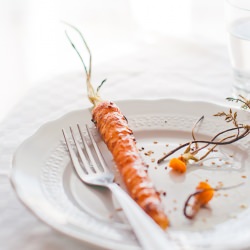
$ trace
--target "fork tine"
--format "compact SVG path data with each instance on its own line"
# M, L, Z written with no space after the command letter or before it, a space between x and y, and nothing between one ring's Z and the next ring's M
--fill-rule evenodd
M85 169L86 173L90 173L93 172L87 159L83 152L81 147L76 139L75 135L74 134L73 130L70 126L70 131L75 144L81 160L82 160L83 165L84 167L84 171Z
M94 170L96 173L102 171L103 171L96 162L90 148L87 143L86 139L84 137L80 127L78 123L77 125L78 129L81 136L81 138L85 148L87 156L88 156L91 164L91 166Z
M102 154L101 153L99 148L90 130L87 124L86 125L86 129L88 133L90 139L92 143L95 150L97 156L102 168L103 168L104 171L107 171L108 169Z
M69 154L73 164L74 168L76 171L76 172L80 178L81 179L83 179L85 175L85 173L84 173L82 168L79 162L78 158L75 153L68 139L67 138L66 132L65 132L63 128L62 131L67 147L69 151Z

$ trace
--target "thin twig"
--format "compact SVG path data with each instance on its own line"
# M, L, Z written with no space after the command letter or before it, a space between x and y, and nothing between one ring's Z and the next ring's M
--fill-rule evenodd
M197 126L204 118L204 116L203 116L197 120L192 129L192 137L194 141L196 140L194 131ZM198 147L198 143L195 144L195 149L199 148Z
M230 144L239 140L243 138L249 134L250 132L250 130L245 128L246 127L239 127L237 128L232 128L219 133L215 136L213 138L211 141L201 140L194 141L188 142L179 146L162 157L156 162L159 163L160 163L165 159L182 148L194 143L205 143L209 145L211 144L216 145L225 145ZM233 139L228 141L220 142L214 141L218 136L224 133L238 129L241 129L244 128L245 130L242 134Z
M188 196L188 197L184 204L183 212L185 217L189 219L193 219L197 212L196 209L190 216L187 212L187 209L189 205L189 200L190 202L191 198L199 194L209 191L213 191L228 190L236 188L241 186L245 184L243 181L242 183L241 183L234 185L226 187L214 188L210 188L196 191ZM198 209L199 206L200 208L199 204L196 204Z
M199 160L202 160L210 154L218 145L217 143L216 145L215 145L210 149L202 156L201 156ZM232 135L227 137L226 137L220 140L219 142L222 142L230 138L236 137L234 136L236 135Z

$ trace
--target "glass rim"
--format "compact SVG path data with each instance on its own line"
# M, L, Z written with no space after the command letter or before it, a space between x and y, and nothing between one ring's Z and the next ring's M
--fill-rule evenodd
M239 5L235 4L235 1L231 0L227 0L227 3L231 5L229 6L231 6L240 10L246 11L250 11L250 6L246 8L238 6Z

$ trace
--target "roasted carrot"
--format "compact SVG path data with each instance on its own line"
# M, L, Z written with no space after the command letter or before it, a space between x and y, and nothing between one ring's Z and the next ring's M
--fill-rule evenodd
M92 114L92 119L96 126L103 140L112 154L117 168L130 195L138 204L161 228L166 229L169 224L168 219L164 212L161 201L160 195L156 190L145 169L145 165L136 146L136 141L132 131L129 127L127 120L117 106L113 102L102 100L98 93L99 87L95 90L91 83L91 54L86 42L79 30L72 26L71 27L79 33L90 55L89 64L88 70L79 53L67 34L66 34L76 52L79 55L82 62L87 76L86 81L89 101L90 100L93 105Z
M159 194L155 189L151 180L145 170L145 165L140 155L136 146L135 138L133 135L132 131L129 127L126 119L119 109L114 103L106 101L97 102L92 112L94 121L99 132L111 153L113 154L114 161L131 196L147 214L151 216L164 230L168 225L168 221L166 216L163 211Z

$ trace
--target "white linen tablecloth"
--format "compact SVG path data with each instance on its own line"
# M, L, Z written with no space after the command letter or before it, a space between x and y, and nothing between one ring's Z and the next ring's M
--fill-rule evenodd
M210 44L199 44L193 41L185 41L174 39L165 39L155 44L149 45L143 45L133 54L129 55L125 58L119 58L93 68L93 77L92 82L97 85L107 77L107 81L102 88L101 95L106 99L116 100L129 99L147 99L172 98L188 100L201 100L220 103L225 103L225 98L231 95L232 75L226 48L222 45ZM26 96L12 111L0 125L0 150L1 154L0 163L0 249L5 250L41 250L96 249L96 248L58 233L40 221L21 204L10 184L8 176L11 170L13 154L20 143L34 133L40 126L49 121L55 119L72 110L85 108L91 106L87 98L84 75L83 71L62 76L40 84L29 92Z

